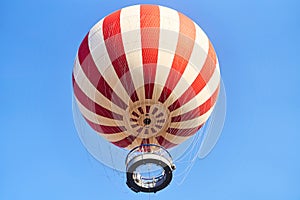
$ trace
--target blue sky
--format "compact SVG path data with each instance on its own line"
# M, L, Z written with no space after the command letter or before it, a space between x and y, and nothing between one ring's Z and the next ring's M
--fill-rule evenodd
M300 67L298 60L300 49L300 3L295 0L276 1L266 0L240 1L236 0L222 1L203 1L199 0L187 1L164 0L158 1L125 1L113 0L107 1L77 0L69 1L5 0L0 3L1 66L0 71L0 119L1 123L0 132L0 200L35 199L168 199L250 200L281 199L296 200L300 199L300 133L299 129L300 97ZM135 194L128 190L121 175L107 169L96 161L86 152L77 135L72 119L72 97L71 74L74 60L78 46L86 33L96 22L106 15L125 6L140 3L161 4L178 10L191 18L200 25L210 38L218 54L223 79L227 93L227 113L225 125L221 138L212 153L206 159L197 161L184 183L178 186L174 183L164 191L154 195Z

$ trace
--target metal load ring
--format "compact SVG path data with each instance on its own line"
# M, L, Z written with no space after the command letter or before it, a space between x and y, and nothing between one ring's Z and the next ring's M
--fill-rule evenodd
M126 162L127 175L127 179L126 183L130 189L136 192L141 192L154 193L168 186L171 181L173 176L172 171L175 170L175 166L173 164L169 153L163 148L156 145L142 145L132 150L128 155ZM139 151L139 149L145 149L145 147L149 148L147 152ZM151 150L154 146L155 151Z

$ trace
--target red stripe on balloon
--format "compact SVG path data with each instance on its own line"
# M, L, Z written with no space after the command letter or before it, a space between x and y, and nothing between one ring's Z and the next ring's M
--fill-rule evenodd
M74 75L72 75L73 86L74 94L79 102L87 109L96 114L104 117L112 119L123 120L123 116L113 112L112 111L105 108L95 102L86 95L81 89L78 85L74 78Z
M113 102L116 105L125 110L126 110L127 106L113 90L103 77L99 71L90 53L90 50L88 42L88 35L90 34L87 34L81 44L78 51L78 56L79 62L83 71L84 72L88 79L97 90L104 96L109 100Z
M173 147L177 145L178 144L175 144L167 140L162 136L157 136L159 137L156 137L157 142L162 146L167 149Z
M170 71L166 82L160 97L159 100L160 102L164 103L165 101L170 95L172 91L175 87L179 81L183 73L186 68L193 50L195 41L196 34L196 30L195 25L192 20L180 13L179 12L180 27L176 50L172 64L171 70Z
M146 105L146 113L149 113L150 111L151 106Z
M172 128L168 128L166 132L167 132L173 135L180 136L184 137L194 135L203 125L203 124L197 127L185 129Z
M204 114L209 110L211 109L211 108L216 102L219 92L219 87L221 86L218 86L218 87L214 92L210 98L208 100L198 107L188 112L181 115L175 116L171 118L171 122L178 122L190 120L200 116Z
M213 74L216 69L216 55L214 50L210 42L209 43L209 49L208 54L203 67L202 68L200 72L190 87L183 93L181 97L180 97L172 104L167 108L172 112L189 101L197 95L206 85L209 81Z
M198 107L188 112L181 115L175 116L171 118L171 122L178 122L185 121L196 118L197 117L201 116L200 112L201 112L200 108Z
M121 10L119 10L111 14L104 19L103 24L103 34L107 51L115 71L125 89L133 102L138 101L138 98L131 75L126 57L123 43L122 39L120 21L120 16Z
M103 134L111 134L120 133L126 131L126 128L123 126L108 126L94 123L90 121L86 118L85 118L88 124L97 132Z
M220 88L220 84L217 89L216 89L212 95L205 103L200 106L201 115L205 113L212 108L215 103L216 103L218 96Z
M144 80L145 98L148 99L152 99L153 92L156 73L158 54L159 41L160 31L159 26L160 28L160 13L159 6L145 5L140 5L140 27L141 35L142 55Z
M137 138L133 136L129 136L119 141L115 142L110 142L113 144L117 146L122 148L126 148L128 146L133 143L133 141Z

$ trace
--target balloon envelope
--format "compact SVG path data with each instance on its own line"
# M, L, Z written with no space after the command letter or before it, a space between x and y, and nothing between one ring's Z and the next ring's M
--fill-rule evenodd
M157 144L167 148L173 147L185 141L197 132L206 122L213 110L219 92L220 76L218 61L213 46L206 35L199 26L186 16L174 10L165 7L154 5L137 5L124 8L105 17L96 24L88 33L80 45L75 61L73 73L73 84L75 100L81 114L92 129L106 140L119 147L131 149L142 144Z

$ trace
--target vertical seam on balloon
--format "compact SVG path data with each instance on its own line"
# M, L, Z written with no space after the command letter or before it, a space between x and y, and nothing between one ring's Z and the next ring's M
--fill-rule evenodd
M98 104L100 104L101 101L105 102L103 107L107 109L114 110L117 114L121 114L124 112L124 108L119 107L117 104L115 104L109 99L100 92L95 87L88 78L82 69L79 63L78 57L76 57L76 60L72 76L74 76L75 77L71 79L75 79L71 81L75 81L83 92L88 97L93 101ZM110 108L114 107L114 109L112 109ZM77 68L76 72L75 69L75 68Z
M121 95L118 97L121 97L122 101L128 103L126 102L131 101L120 81L113 67L110 59L108 54L106 50L105 43L103 37L102 25L104 20L104 17L101 21L94 25L90 31L88 38L88 43L90 51L91 56L94 61L97 68L102 76L105 80L110 86L113 90L113 99L116 94ZM100 87L104 88L101 83L99 83ZM119 88L118 85L122 85ZM122 95L122 94L126 94L127 95Z
M196 96L205 86L213 74L216 69L216 57L215 52L210 42L209 43L209 49L205 63L200 72L190 87L174 102L168 107L169 111L171 112L179 108Z
M80 66L82 70L85 74L88 79L101 94L108 99L121 108L125 110L126 110L127 106L120 98L120 97L115 94L114 98L112 98L112 96L113 90L103 77L96 66L91 56L89 47L88 42L88 38L89 32L85 37L80 46L78 52L78 58Z
M197 76L201 70L203 66L207 56L209 49L209 40L207 37L198 25L194 22L196 29L195 43L189 61L188 65L185 70L173 91L174 96L179 97L185 92L192 83ZM166 100L165 105L168 106L173 103L176 99L174 98L170 98Z
M120 19L121 33L124 49L130 72L133 78L133 82L135 87L136 92L139 98L139 100L144 99L144 77L140 75L143 73L142 52L141 36L140 25L140 5L132 6L127 8L123 8L120 14Z
M108 83L107 83L98 70L92 58L91 57L88 42L88 37L89 33L88 33L81 44L78 53L79 62L81 67L86 75L94 86L106 97L112 101L117 100L116 104L126 109L127 105L117 96L112 97L111 95L113 91ZM82 92L74 78L72 75L74 91L75 95L86 108L90 110L92 105L96 111L91 110L97 114L105 116L106 117L121 118L124 116L120 116L102 107L91 100ZM100 124L94 124L84 117L87 122L95 131L107 134L112 133L117 133L121 130L126 132L126 128L121 126L104 126ZM124 144L126 144L132 143L133 136L125 139L115 142L115 144L124 147ZM90 65L87 66L82 63L86 62ZM93 68L93 72L89 71ZM98 77L98 80L94 79ZM101 85L98 83L102 83ZM126 142L124 143L124 141L128 141Z
M102 27L103 33L103 34L107 51L110 58L115 71L119 78L123 86L127 92L133 102L135 102L139 100L136 91L129 68L124 49L121 33L120 20L120 16L121 10L119 10L111 14L104 19Z
M196 32L195 24L189 18L178 12L179 16L179 21L180 27L176 50L175 53L170 71L169 72L165 85L161 94L159 98L160 103L164 103L167 98L171 95L172 91L175 87L180 79L185 69L188 64L190 57L192 53L195 42Z
M159 39L160 15L159 6L145 5L141 5L140 10L140 22L141 40L142 48L143 68L145 95L145 99L152 99L153 92L156 73L158 54Z
M139 100L136 90L128 64L125 51L121 33L120 15L122 10L119 10L106 17L103 22L102 27L103 35L107 52L112 63L113 67L123 86L132 101L135 102ZM111 142L120 147L127 147L135 141L136 137L132 135L130 135L122 140L115 142Z

